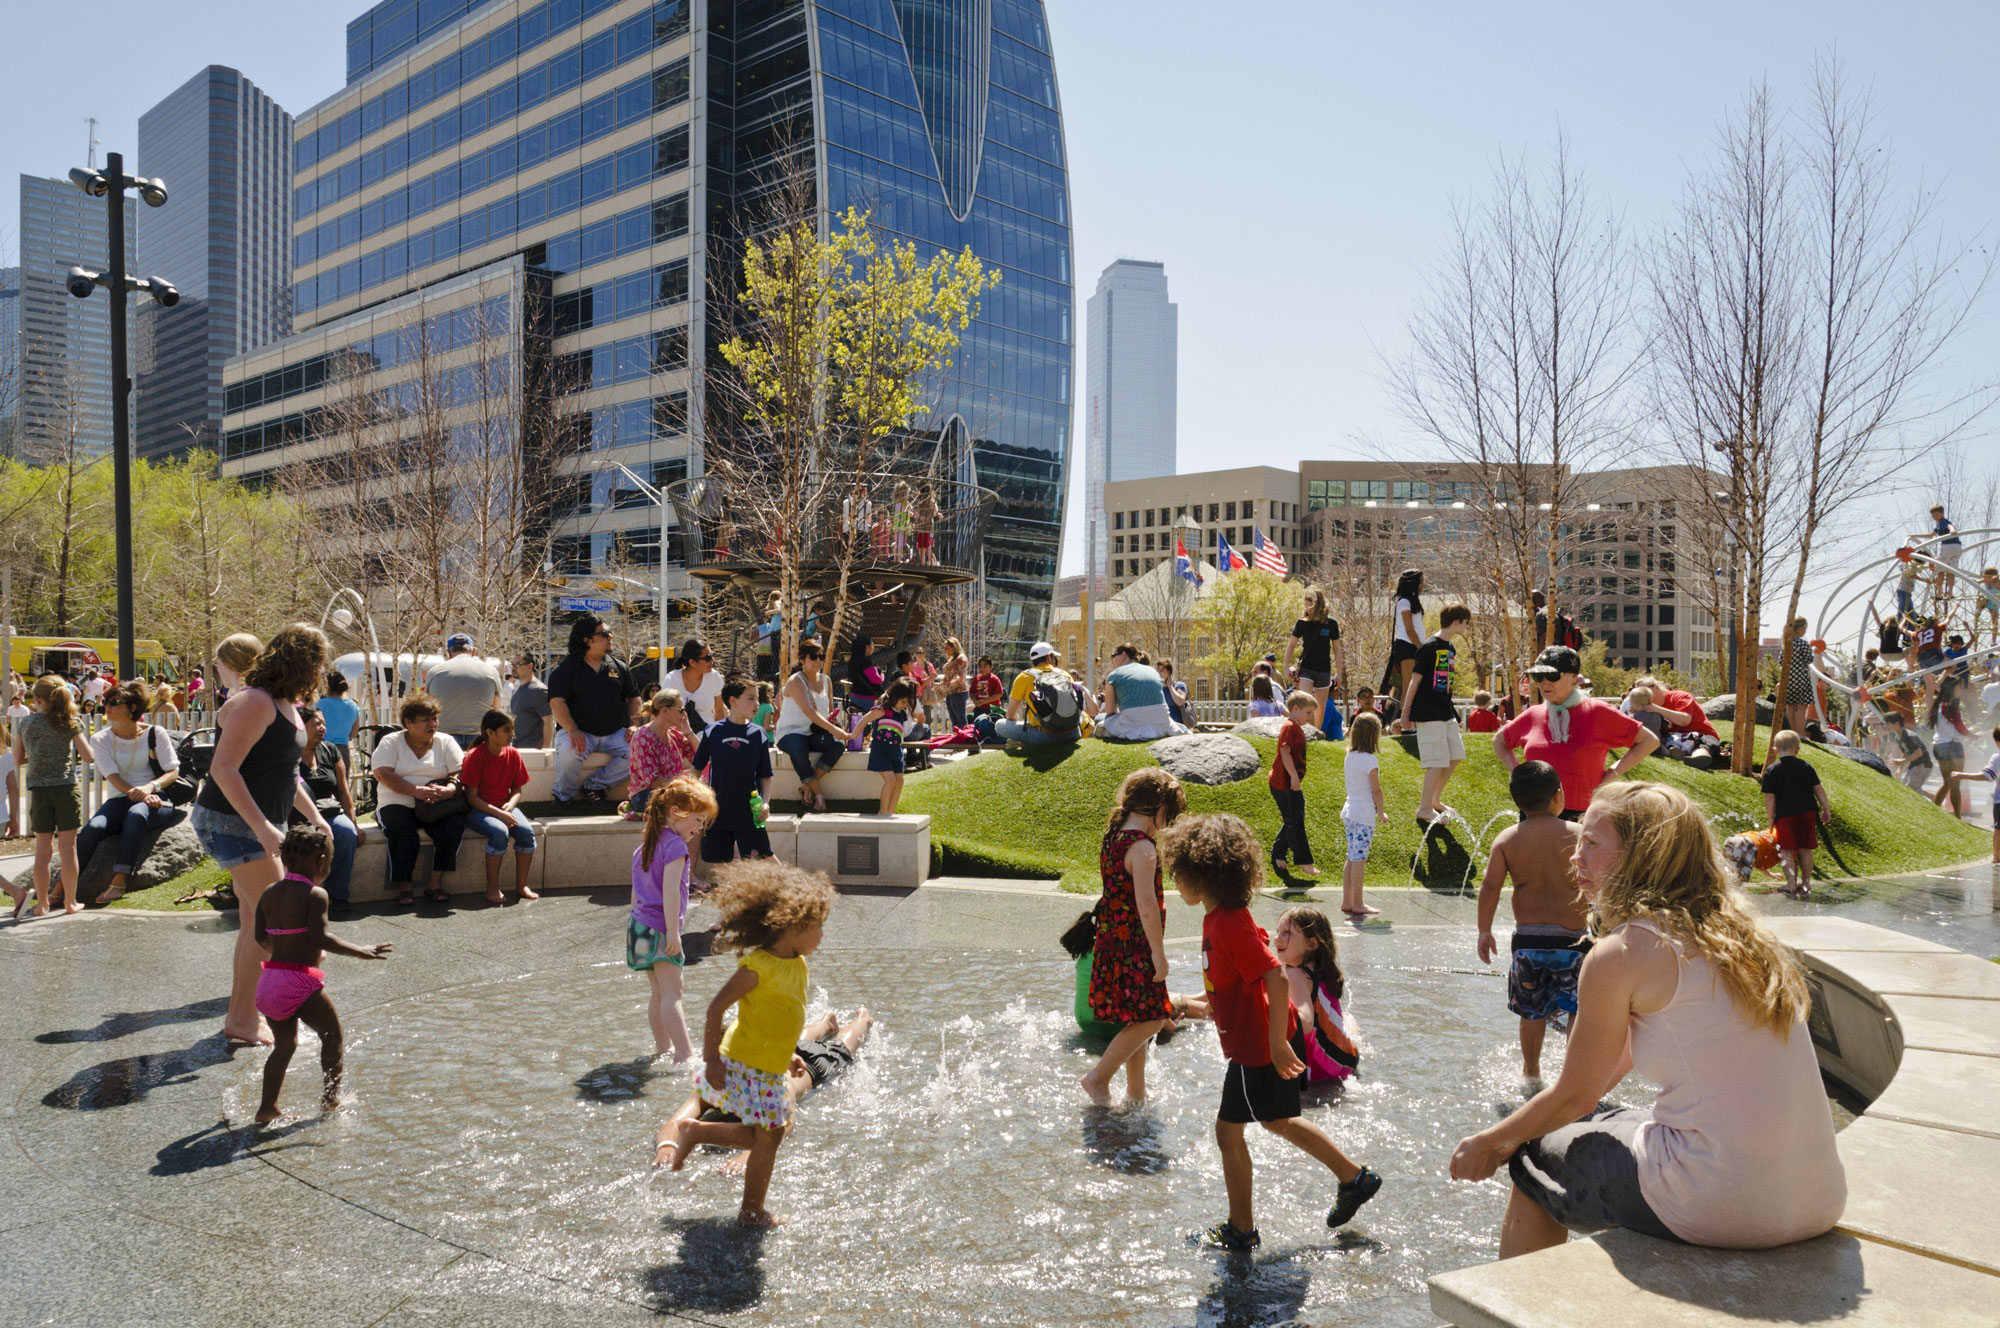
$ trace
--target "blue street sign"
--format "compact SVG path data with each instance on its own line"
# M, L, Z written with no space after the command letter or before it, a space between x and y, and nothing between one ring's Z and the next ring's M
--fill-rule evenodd
M612 600L603 598L570 596L560 596L558 600L558 606L562 611L571 612L608 613L615 610L617 604Z

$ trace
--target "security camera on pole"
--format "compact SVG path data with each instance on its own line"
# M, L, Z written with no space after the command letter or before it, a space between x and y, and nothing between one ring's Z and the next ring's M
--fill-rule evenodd
M179 301L178 289L161 277L130 277L125 270L125 238L124 193L135 189L148 206L158 208L168 201L167 185L161 179L127 176L123 171L122 153L108 153L104 171L76 168L69 172L70 181L88 195L108 199L109 270L101 273L73 266L67 274L67 290L78 299L88 298L97 287L104 287L111 296L110 322L117 593L118 597L118 675L121 680L137 676L135 637L130 463L131 459L126 294L145 291L161 306L170 307Z

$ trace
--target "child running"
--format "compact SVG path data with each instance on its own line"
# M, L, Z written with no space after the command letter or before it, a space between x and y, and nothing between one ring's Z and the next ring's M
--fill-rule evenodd
M1164 889L1156 838L1179 817L1186 804L1181 782L1163 769L1152 767L1131 772L1121 784L1100 848L1101 895L1097 905L1089 1003L1096 1020L1122 1025L1095 1066L1079 1079L1084 1092L1097 1106L1110 1106L1110 1082L1122 1065L1126 1073L1126 1101L1137 1102L1144 1098L1147 1047L1174 1009L1165 984L1169 967L1164 948Z
M1810 897L1814 851L1817 847L1818 813L1831 811L1827 793L1814 767L1798 755L1802 744L1798 733L1787 728L1774 735L1770 743L1771 758L1760 780L1768 821L1775 831L1789 895L1802 898Z
M1288 979L1248 908L1262 881L1261 849L1250 826L1231 814L1205 814L1182 819L1163 836L1162 857L1184 902L1203 907L1203 976L1227 1065L1216 1127L1228 1199L1229 1217L1204 1233L1207 1244L1231 1252L1251 1252L1262 1243L1253 1218L1253 1169L1244 1129L1252 1121L1303 1150L1330 1169L1340 1181L1327 1221L1330 1228L1342 1226L1380 1189L1381 1177L1350 1160L1321 1129L1299 1118L1301 1103L1298 1079L1305 1067L1289 1045L1293 1022Z
M48 916L59 897L67 913L79 912L83 906L77 887L81 876L75 842L83 821L81 791L78 784L78 762L89 763L94 758L77 714L75 697L60 677L50 674L37 678L30 693L31 714L20 717L13 730L12 753L29 801L29 827L34 838L32 877L38 916ZM51 887L51 856L59 856L62 886Z
M1285 969L1296 1025L1290 1041L1293 1052L1304 1064L1307 1083L1342 1083L1358 1068L1359 1050L1353 1020L1343 1011L1344 975L1338 964L1337 946L1328 917L1317 907L1299 905L1281 914L1272 947Z
M844 1075L854 1064L875 1019L864 1005L845 1023L836 1011L829 1010L803 1030L785 1080L794 1110L805 1097ZM681 1169L693 1144L681 1149L681 1131L686 1123L701 1121L728 1124L740 1123L726 1113L712 1107L704 1108L699 1093L691 1094L657 1132L653 1166ZM742 1174L745 1159L740 1151L722 1166L723 1174Z
M301 1019L320 1037L324 1111L338 1107L343 1069L343 1036L337 1013L324 989L324 974L318 965L325 950L367 960L384 959L394 947L389 941L364 947L345 942L325 931L330 899L321 884L332 866L333 838L323 826L308 824L291 827L280 846L280 858L286 874L261 894L255 914L255 940L272 955L263 962L256 989L256 1009L269 1021L273 1042L264 1067L262 1100L254 1119L262 1125L279 1119L278 1099L295 1046Z
M1286 702L1286 721L1280 731L1268 783L1281 815L1281 826L1271 852L1272 868L1281 873L1287 871L1285 858L1290 855L1293 873L1311 878L1319 877L1306 831L1303 783L1307 760L1305 726L1314 720L1319 705L1312 692L1301 689L1290 694Z
M715 796L705 784L690 776L680 776L654 792L648 804L642 839L631 860L633 897L627 935L626 960L629 969L647 974L652 991L648 1011L657 1056L672 1054L675 1064L684 1063L693 1055L682 1004L682 935L691 891L692 847L718 810ZM678 888L670 893L665 882L671 868ZM666 911L671 897L673 913Z
M905 741L913 724L909 711L917 698L917 684L905 675L890 683L879 699L878 704L861 717L849 733L850 743L866 733L868 737L868 770L882 776L878 815L895 814L905 779Z
M1382 729L1381 719L1372 709L1358 709L1350 729L1343 769L1347 796L1341 812L1347 848L1343 869L1343 914L1356 923L1381 911L1366 904L1363 892L1366 863L1377 826L1389 820L1379 772L1378 747Z
M675 1158L677 1165L694 1145L707 1143L750 1150L738 1223L747 1227L770 1227L782 1221L764 1208L775 1159L790 1122L792 1103L786 1078L804 1022L808 972L805 958L819 945L834 896L826 876L765 859L724 867L715 901L723 916L717 932L721 944L744 952L740 965L711 1002L705 1022L702 1068L694 1083L704 1108L716 1108L738 1119L733 1123L696 1121L682 1125ZM723 1015L739 1003L738 1018L724 1036Z
M1477 953L1482 963L1491 964L1498 947L1492 930L1502 887L1512 879L1511 908L1515 923L1510 945L1512 958L1507 980L1507 1007L1519 1017L1523 1072L1528 1079L1539 1079L1541 1050L1551 1022L1562 1032L1577 1009L1577 984L1582 960L1589 947L1587 908L1576 886L1571 860L1578 833L1576 824L1562 819L1564 800L1560 776L1553 766L1541 761L1523 761L1510 775L1510 791L1521 819L1496 837L1479 893Z

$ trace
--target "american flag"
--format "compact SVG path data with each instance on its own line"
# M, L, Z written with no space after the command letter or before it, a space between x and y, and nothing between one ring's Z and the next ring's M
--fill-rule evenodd
M1276 544L1264 535L1261 529L1253 529L1253 566L1282 578L1288 577L1288 565L1281 551Z

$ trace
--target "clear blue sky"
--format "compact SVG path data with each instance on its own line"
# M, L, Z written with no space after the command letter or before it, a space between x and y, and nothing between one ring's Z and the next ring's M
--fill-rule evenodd
M1603 196L1622 208L1633 231L1648 229L1707 150L1717 118L1760 78L1795 97L1818 50L1837 49L1855 82L1873 85L1881 125L1908 175L1942 187L1944 221L1959 233L1988 229L2000 216L2000 126L1991 61L2000 44L2000 5L1692 1L1670 7L1590 4L1395 6L1312 0L1226 6L1185 0L1048 0L1072 162L1078 314L1103 265L1120 256L1164 261L1181 315L1179 449L1183 471L1356 453L1361 438L1402 441L1379 380L1377 348L1396 348L1425 268L1440 249L1449 200L1480 191L1495 153L1544 149L1561 125ZM344 24L365 6L238 0L11 5L9 77L0 81L0 247L11 250L19 172L59 175L84 159L86 115L98 115L105 146L133 148L138 114L210 62L236 66L291 110L306 108L341 86ZM1989 315L1962 344L1958 374L1978 379L2000 367L2000 325ZM89 68L81 46L110 33L135 62L115 78Z

